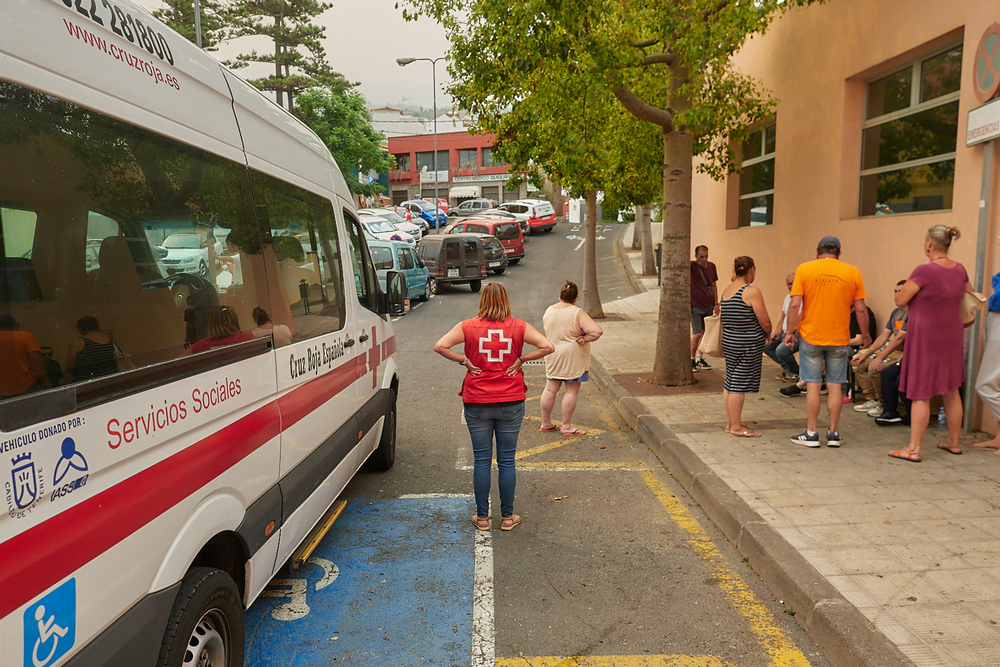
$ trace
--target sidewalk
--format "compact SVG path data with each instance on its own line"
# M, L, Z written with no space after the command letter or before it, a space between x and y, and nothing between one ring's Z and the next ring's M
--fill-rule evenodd
M709 359L714 370L696 374L701 386L691 390L657 388L638 377L652 371L659 294L655 278L641 278L641 255L625 251L631 244L631 225L618 243L639 294L604 305L605 312L619 317L601 323L606 335L593 348L594 365L591 374L622 415L737 548L837 666L914 665L921 667L994 667L1000 659L1000 456L971 448L972 436L962 436L962 457L936 449L937 435L933 423L924 437L921 464L889 459L887 452L907 445L908 427L878 427L871 418L845 405L839 430L845 441L843 448L804 448L787 440L805 427L805 398L779 395L778 366L765 358L760 394L748 396L742 417L763 434L751 440L726 435L721 392L724 359ZM825 396L820 419L821 432L826 424Z

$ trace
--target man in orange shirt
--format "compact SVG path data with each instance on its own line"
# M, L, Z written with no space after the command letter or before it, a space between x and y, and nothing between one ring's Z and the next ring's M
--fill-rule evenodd
M31 333L18 330L18 324L12 315L0 315L0 397L13 397L40 388L42 381L47 382L44 362L39 345Z
M819 447L818 419L820 408L820 391L825 366L830 424L826 436L828 447L839 447L844 443L837 428L842 407L842 385L846 382L849 359L850 317L852 308L862 333L863 347L871 346L863 280L857 268L839 260L841 246L837 237L825 236L817 246L817 259L800 265L796 270L787 317L785 343L790 349L794 344L796 326L800 337L800 378L807 386L807 431L789 439L794 443L810 447Z

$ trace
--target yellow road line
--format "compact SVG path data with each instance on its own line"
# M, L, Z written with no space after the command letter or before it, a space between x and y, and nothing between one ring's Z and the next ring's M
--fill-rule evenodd
M678 655L622 655L618 656L597 656L496 658L496 667L734 667L733 664L711 655L694 656Z
M565 445L570 444L579 440L579 437L570 437L568 438L561 438L561 439L548 444L542 445L525 450L517 452L514 459L518 460L556 449Z
M695 518L652 472L642 472L642 477L675 523L689 534L689 542L699 557L706 561L735 609L748 621L751 631L770 656L772 667L804 667L810 664L803 654L774 622L771 614L744 582L738 573L731 569L721 553Z
M648 469L647 465L640 462L532 462L518 464L516 468L568 468L591 469Z

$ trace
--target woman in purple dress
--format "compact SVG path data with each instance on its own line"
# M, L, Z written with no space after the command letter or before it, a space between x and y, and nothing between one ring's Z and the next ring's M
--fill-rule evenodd
M936 225L929 229L925 242L925 253L930 261L915 268L895 297L896 306L908 306L909 318L907 330L906 351L901 371L900 390L912 401L910 442L907 448L890 452L889 456L919 463L921 441L929 421L930 397L943 394L948 428L948 442L938 443L938 448L953 454L962 454L958 439L963 409L959 389L963 382L963 328L961 305L964 292L972 290L964 267L947 256L951 242L961 236L955 227Z

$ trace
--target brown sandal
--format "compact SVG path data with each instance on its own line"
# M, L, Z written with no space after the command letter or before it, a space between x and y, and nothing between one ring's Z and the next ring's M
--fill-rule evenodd
M509 517L505 517L502 519L501 528L502 531L511 531L515 527L521 523L521 517L515 514Z
M491 526L490 522L489 517L479 517L476 515L472 515L471 520L478 530L482 531L486 531L490 530Z

